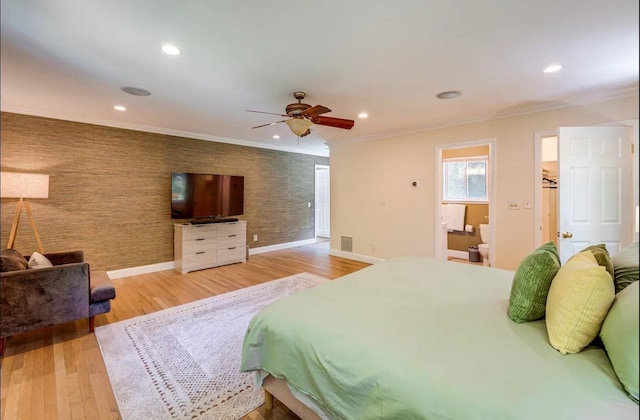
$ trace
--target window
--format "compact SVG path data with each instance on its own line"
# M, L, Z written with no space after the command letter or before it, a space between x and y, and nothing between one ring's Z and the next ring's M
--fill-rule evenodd
M444 182L443 189L443 201L488 201L487 192L487 175L488 160L487 156L477 156L479 157L460 158L444 159L443 164L444 171L443 178Z

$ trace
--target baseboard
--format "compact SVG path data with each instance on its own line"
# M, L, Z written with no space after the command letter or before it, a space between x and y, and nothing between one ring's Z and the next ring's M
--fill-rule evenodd
M131 276L175 269L175 264L174 260L169 262L160 263L143 266L107 271L108 276L112 279L122 278ZM316 238L291 242L249 249L249 255L252 255L301 246L313 244L317 242Z
M447 252L447 256L450 257L468 260L469 258L469 253L466 251L461 251L448 249Z
M361 254L357 254L350 252L343 251L331 249L330 248L329 255L353 260L373 264L384 261L386 260L384 259Z
M313 244L319 241L314 238L310 239L278 244L254 248L249 248L249 255L253 255L290 248L307 245Z
M175 263L171 261L167 262L141 266L110 271L106 272L110 279L114 279L126 277L143 274L151 273L161 271L171 270L175 269Z

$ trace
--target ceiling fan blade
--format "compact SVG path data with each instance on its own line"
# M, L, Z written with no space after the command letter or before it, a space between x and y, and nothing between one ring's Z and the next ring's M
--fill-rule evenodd
M252 129L259 128L267 126L273 125L287 121L288 120L280 120L282 121L273 122L266 124L261 125L253 127L252 128Z
M330 126L332 127L344 129L351 129L354 125L354 120L343 119L330 117L318 116L312 119L313 123L320 125Z
M289 116L285 114L275 113L265 112L261 111L249 110L244 110L247 112L261 113L263 114L276 115L286 117L288 117Z
M306 129L308 130L299 137L304 137L310 134L311 134L311 130L310 129Z
M302 114L308 117L308 118L312 118L325 113L331 112L331 109L328 108L321 105L317 105L303 111Z

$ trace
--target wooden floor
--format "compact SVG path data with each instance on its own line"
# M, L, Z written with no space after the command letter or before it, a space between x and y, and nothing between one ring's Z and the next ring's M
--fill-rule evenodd
M120 416L95 335L88 333L88 321L81 321L42 329L9 338L1 366L1 416L2 420L21 419L119 419ZM113 280L117 295L110 313L96 317L96 326L103 325L168 308L237 289L303 272L307 272L332 279L359 270L368 264L328 255L328 241L312 245L254 255L246 262L182 275L174 271L165 271ZM261 407L246 416L244 420L281 419L298 419L287 409L277 404L271 412Z

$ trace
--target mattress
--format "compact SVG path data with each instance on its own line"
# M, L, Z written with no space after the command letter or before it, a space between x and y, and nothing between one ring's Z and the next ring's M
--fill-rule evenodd
M627 396L602 348L591 346L577 354L562 355L549 345L544 320L517 325L506 316L513 271L414 257L388 260L319 286L301 291L267 306L252 319L243 344L242 371L255 371L258 383L268 374L286 380L295 395L301 395L312 401L315 411L329 418L380 419L404 418L495 419L639 418L638 405Z

